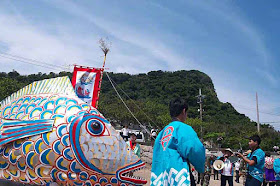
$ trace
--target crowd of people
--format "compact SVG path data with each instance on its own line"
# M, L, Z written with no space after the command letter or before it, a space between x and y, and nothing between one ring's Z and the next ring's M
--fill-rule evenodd
M191 186L196 185L207 186L212 176L214 180L220 180L220 185L223 186L234 186L234 181L239 184L240 180L240 175L243 179L243 186L259 186L264 185L275 186L280 186L280 158L273 159L268 152L266 155L260 146L262 140L258 135L254 135L248 138L248 148L251 149L244 153L238 152L235 153L229 148L222 150L223 155L219 157L213 156L215 155L206 156L205 152L205 148L192 127L184 123L187 117L188 106L185 100L177 98L170 102L169 108L172 121L160 131L158 135L153 128L151 132L151 139L153 146L153 158L151 174L151 185L180 185ZM140 157L140 146L135 141L136 137L133 133L127 143L134 151L137 156ZM126 129L122 132L126 135Z
M268 152L264 155L266 155L265 159L264 172L264 177L263 186L268 186L266 185L273 186L279 186L280 184L280 160L279 158L275 158L271 157L270 153Z
M240 177L243 173L240 172L241 164L241 159L237 159L237 161L234 161L229 158L232 157L233 153L231 149L227 148L222 151L223 152L223 156L217 157L214 155L208 156L206 157L205 166L205 172L203 173L198 173L193 167L192 170L192 174L196 175L195 177L196 183L197 185L208 186L211 178L213 175L213 180L220 180L220 182L222 186L226 185L227 181L230 186L233 185L234 175L235 172L235 181L236 183L240 183ZM222 169L218 169L216 164L215 166L214 161L219 160L223 162L223 167Z
M230 148L228 148L223 150L223 156L219 157L212 155L206 158L205 169L205 174L198 173L193 167L191 171L194 176L195 176L196 184L200 184L203 186L207 186L212 176L213 176L213 180L219 180L220 180L221 186L225 186L227 182L229 186L234 185L234 179L236 183L240 183L240 176L243 180L243 185L249 184L247 178L252 176L248 175L248 166L246 162L240 158L235 162L231 162L230 159L234 154ZM269 155L271 154L266 152L265 157L265 161L262 173L260 173L260 177L263 177L263 181L257 181L251 182L251 185L276 186L280 185L280 159L278 158L275 159ZM216 170L214 164L215 160L221 160L225 163L221 170ZM244 155L251 156L252 152L250 149L249 151L245 152ZM219 173L221 175L219 179ZM253 176L256 177L256 175Z

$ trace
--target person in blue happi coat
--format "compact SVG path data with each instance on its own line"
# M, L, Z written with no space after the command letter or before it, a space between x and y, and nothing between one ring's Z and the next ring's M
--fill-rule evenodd
M240 153L237 153L238 156L244 160L247 164L248 173L247 176L245 186L261 186L261 185L263 181L264 166L265 162L265 154L263 150L261 149L260 148L261 139L258 135L254 135L249 138L249 148L253 151L247 156L245 156Z
M187 117L187 113L188 107L186 101L181 98L176 98L170 102L169 106L170 114L172 118L172 122L165 126L163 130L159 133L155 141L153 152L153 158L151 174L151 185L161 185L165 186L174 185L186 186L195 185L195 182L191 173L190 168L191 163L197 171L204 174L205 154L205 149L192 127L184 123Z
M280 160L278 157L276 160L275 158L273 165L273 169L275 173L276 186L280 186Z

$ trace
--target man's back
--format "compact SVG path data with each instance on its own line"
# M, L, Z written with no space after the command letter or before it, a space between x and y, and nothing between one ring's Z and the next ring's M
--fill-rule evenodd
M194 130L188 125L178 121L173 121L162 130L158 135L156 139L154 148L151 181L151 185L190 185L190 174L188 162L194 165L194 166L198 172L204 172L205 154L205 149Z

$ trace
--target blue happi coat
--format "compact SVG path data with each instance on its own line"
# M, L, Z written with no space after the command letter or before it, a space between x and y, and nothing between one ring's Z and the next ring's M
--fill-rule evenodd
M278 158L274 160L273 167L275 174L275 180L280 181L280 159Z
M253 152L247 155L248 159L252 160L254 156L257 158L257 164L256 164L252 166L248 165L248 173L254 178L260 181L261 182L263 182L263 176L264 170L263 170L265 162L265 153L260 149L261 148L257 149Z
M193 165L198 172L204 172L205 156L205 149L203 145L200 141L195 131L190 126L179 121L173 121L162 130L157 137L154 146L153 153L153 157L151 179L151 185L159 186L174 185L174 186L179 185L190 186L190 169L188 163L188 161Z

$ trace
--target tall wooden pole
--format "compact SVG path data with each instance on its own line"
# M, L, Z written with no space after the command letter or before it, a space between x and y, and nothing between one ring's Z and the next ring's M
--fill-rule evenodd
M107 53L104 55L104 60L102 68L104 69L105 65L105 64Z
M104 57L103 65L102 68L100 80L98 88L98 100L96 102L96 108L98 108L98 103L100 94L102 81L103 77L104 70L106 59L106 55L108 54L105 54Z
M104 58L103 65L101 70L101 74L98 90L98 99L99 97L101 89L101 86L103 75L105 68L104 70L107 54L110 51L108 43L107 44L105 40L101 38L99 41L101 50L102 50L104 54ZM96 109L98 105L98 100L97 100L96 105Z
M259 134L260 132L260 127L259 118L259 114L258 101L258 95L256 91L256 102L257 116L257 130Z

